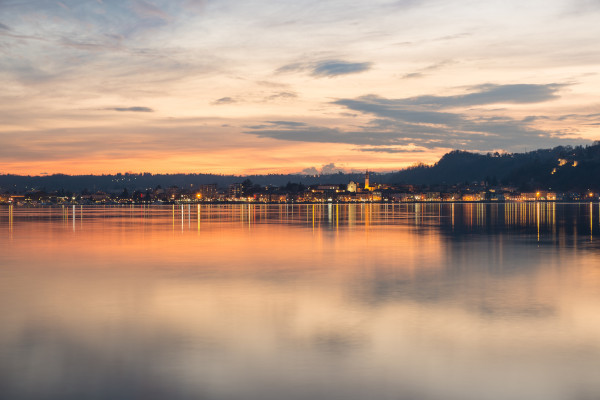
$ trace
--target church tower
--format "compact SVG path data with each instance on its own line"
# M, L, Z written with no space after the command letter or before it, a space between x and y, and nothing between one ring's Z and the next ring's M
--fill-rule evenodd
M369 190L370 188L370 175L368 169L365 174L365 184L364 186L365 190Z

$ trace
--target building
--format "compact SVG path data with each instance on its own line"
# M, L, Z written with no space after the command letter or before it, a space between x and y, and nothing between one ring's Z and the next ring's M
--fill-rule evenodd
M199 185L199 192L198 190L197 198L205 200L211 200L216 198L217 196L217 185L215 184L202 184L204 185Z
M347 187L347 191L351 193L355 193L357 190L358 184L352 181L348 183Z
M240 183L234 183L229 185L228 190L228 198L233 199L237 199L242 197L243 193L243 185Z
M336 192L340 190L339 185L318 185L316 188L316 190L321 191L334 191Z
M441 201L441 196L440 192L428 192L426 193L425 194L425 200L428 201Z
M368 170L367 170L365 174L365 178L364 189L368 191L369 189L370 191L370 174Z
M483 195L482 197L482 193L463 193L462 196L461 200L465 202L476 202L480 201L485 200L485 196Z

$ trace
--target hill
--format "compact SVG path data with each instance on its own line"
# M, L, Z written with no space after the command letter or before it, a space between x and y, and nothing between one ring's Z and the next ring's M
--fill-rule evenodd
M542 149L524 153L496 153L480 154L457 150L447 153L434 166L419 165L391 174L385 179L389 182L417 184L456 184L477 181L485 181L490 184L498 183L516 186L523 190L542 188L564 191L578 191L590 189L596 190L600 189L600 142L589 146L562 146L549 149Z
M524 153L493 153L481 154L458 150L452 151L444 155L438 162L431 166L422 164L391 173L374 173L371 180L375 182L393 184L434 185L451 185L485 181L491 185L501 184L516 186L522 190L548 189L565 192L570 191L600 190L600 141L588 146L562 146L549 149L542 149ZM119 192L126 188L130 190L145 190L149 188L176 186L180 188L193 187L198 185L215 183L221 188L250 179L252 183L261 185L284 186L289 182L307 185L330 183L335 184L346 184L350 181L363 182L364 176L359 173L341 173L315 176L296 174L277 174L244 176L204 174L133 174L127 173L112 175L66 175L60 174L45 176L0 175L0 192L18 193L33 190L54 191L59 190L72 192L95 191Z

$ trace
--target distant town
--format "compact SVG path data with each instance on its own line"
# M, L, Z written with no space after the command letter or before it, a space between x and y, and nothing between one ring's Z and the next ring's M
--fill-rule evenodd
M0 174L0 204L31 205L79 204L83 205L104 204L241 203L318 203L405 202L495 202L518 201L597 201L600 195L600 142L585 146L561 146L550 149L540 149L525 153L492 153L482 154L456 150L446 154L434 165L418 164L401 170L389 172L356 171L331 173L303 174L275 174L242 176L199 173L185 174L119 173L112 175L70 175L60 174L22 175Z
M371 174L367 171L362 182L351 181L346 184L318 184L305 186L301 183L288 183L284 186L261 186L248 179L222 187L215 183L209 184L191 185L185 188L174 186L164 188L160 186L143 190L112 192L98 191L91 193L86 190L76 193L62 190L48 193L42 190L30 190L24 193L16 194L5 193L0 195L0 204L9 204L22 206L69 205L164 204L199 203L325 203L420 202L460 202L555 201L595 201L599 199L600 194L592 191L563 193L545 190L522 192L511 186L492 185L485 181L453 185L395 185L373 182Z

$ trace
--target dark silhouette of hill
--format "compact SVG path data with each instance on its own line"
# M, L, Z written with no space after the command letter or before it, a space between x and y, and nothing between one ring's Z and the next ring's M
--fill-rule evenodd
M359 173L322 175L316 176L296 174L278 174L241 176L231 175L201 174L152 174L148 173L138 174L127 173L112 175L70 175L58 174L41 176L0 175L0 192L23 192L31 190L78 192L86 191L91 192L101 191L112 192L122 192L125 188L131 191L152 189L160 186L164 188L175 186L179 188L192 190L202 184L216 184L221 188L227 188L230 184L242 182L249 178L252 183L264 186L286 186L288 182L301 183L305 186L324 183L346 184L351 180L363 182L365 176Z
M550 149L542 149L524 153L496 153L480 154L457 150L446 154L433 166L419 165L391 174L386 179L390 182L401 182L415 184L453 184L477 182L483 181L493 185L498 183L517 186L523 190L542 188L563 191L580 191L590 189L596 190L600 189L600 143L596 142L589 146L561 146Z
M433 185L451 185L478 182L483 181L492 186L499 184L516 186L522 190L549 189L560 191L582 191L589 190L600 191L600 141L588 146L562 146L549 149L542 149L524 153L495 153L481 154L457 150L447 153L436 163L430 166L421 164L397 172L372 174L372 182L394 184ZM145 190L155 188L159 185L164 188L174 186L193 189L199 185L216 183L222 189L233 183L240 183L247 179L261 186L284 186L290 182L308 185L329 183L334 184L346 184L350 181L363 182L365 176L361 173L342 173L315 176L296 174L277 174L244 176L203 174L127 174L110 175L68 175L60 174L39 176L0 175L0 192L23 192L33 190L75 192L90 191L122 192L125 187L129 190Z

